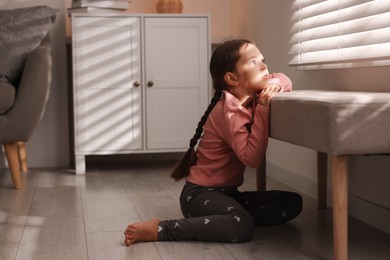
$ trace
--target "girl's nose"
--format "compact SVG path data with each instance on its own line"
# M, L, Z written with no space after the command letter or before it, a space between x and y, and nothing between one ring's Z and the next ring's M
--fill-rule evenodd
M260 70L262 71L267 69L268 67L265 63L261 63Z

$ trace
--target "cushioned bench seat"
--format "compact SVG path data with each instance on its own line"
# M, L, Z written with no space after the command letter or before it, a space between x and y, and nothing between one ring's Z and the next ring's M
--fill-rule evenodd
M347 234L348 206L348 162L347 158L349 155L382 154L390 153L390 93L356 92L326 91L299 90L288 93L282 93L273 98L271 102L270 137L279 140L312 149L318 152L318 208L326 208L327 162L329 156L331 160L334 239L335 259L347 259L348 238ZM265 167L258 168L258 189L265 189Z
M273 138L309 148L319 151L336 155L380 154L390 152L390 93L340 92L342 91L319 91L300 90L289 93L282 93L278 95L272 100L270 132L270 136Z

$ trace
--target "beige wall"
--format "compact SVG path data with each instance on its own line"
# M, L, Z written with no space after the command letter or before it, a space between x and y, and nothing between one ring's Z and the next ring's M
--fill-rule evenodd
M215 43L229 36L250 38L256 42L265 56L271 71L281 71L289 75L293 82L295 89L328 89L390 92L387 79L388 68L374 68L341 70L309 71L298 71L288 66L289 56L290 5L293 1L279 0L183 0L185 13L210 13L211 19L212 38ZM41 124L27 145L29 166L38 167L68 166L69 161L68 114L67 99L68 89L66 75L65 36L65 0L0 0L0 8L3 9L36 4L47 4L59 10L57 24L53 31L55 60L55 68L53 82L53 87L47 111ZM368 157L355 157L350 160L350 172L351 214L381 228L390 233L389 219L390 197L387 191L390 180L388 157L382 156L372 156ZM316 156L314 151L277 141L271 139L267 156L269 173L274 176L310 195L316 197ZM155 0L133 0L129 12L145 13L154 12ZM5 164L0 162L0 167Z
M230 27L230 23L229 18L231 15L231 0L187 0L182 0L183 6L183 13L206 13L210 14L212 23L210 27L212 34L212 42L219 42L227 37L229 37L231 32ZM156 6L157 0L132 0L129 6L128 13L156 13ZM69 16L67 19L67 35L70 36ZM65 0L67 8L71 6L71 0Z

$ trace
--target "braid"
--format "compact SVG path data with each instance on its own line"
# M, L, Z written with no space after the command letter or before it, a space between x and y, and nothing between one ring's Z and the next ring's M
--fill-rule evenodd
M243 39L232 39L234 40L229 40L223 43L216 48L213 53L210 62L210 72L213 82L213 87L215 92L210 104L199 122L194 135L190 141L190 147L183 157L178 163L170 175L174 180L179 180L187 176L192 165L196 163L196 159L195 147L202 135L204 126L210 113L222 96L222 90L228 90L229 86L225 80L225 74L228 72L234 72L236 68L236 65L240 58L240 48L245 45L252 44L250 41Z
M196 158L195 147L203 132L203 127L206 122L208 117L210 113L217 103L222 96L222 91L215 91L214 95L207 109L199 122L194 135L190 142L190 147L176 166L170 176L177 181L187 176L189 172L190 167L195 164Z
M205 123L210 113L218 101L221 97L222 96L222 92L218 91L216 91L208 107L198 124L197 128L193 137L190 141L190 148L194 148L196 146L197 142L200 138L203 132L203 126Z

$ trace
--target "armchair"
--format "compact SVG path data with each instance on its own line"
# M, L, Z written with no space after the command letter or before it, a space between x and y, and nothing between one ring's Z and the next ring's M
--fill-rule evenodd
M1 104L0 107L0 143L3 144L14 186L17 190L22 187L20 169L27 172L26 154L24 142L28 141L43 115L49 95L51 82L51 69L52 65L51 50L51 45L49 35L47 35L41 45L28 54L22 71L21 78L13 97L12 90L7 92L9 94L0 94L0 101L3 105L7 103L13 104L5 111L1 111ZM0 91L6 89L10 90L9 86L13 87L4 81L0 83ZM8 103L4 100L8 96ZM10 101L14 96L14 102Z

